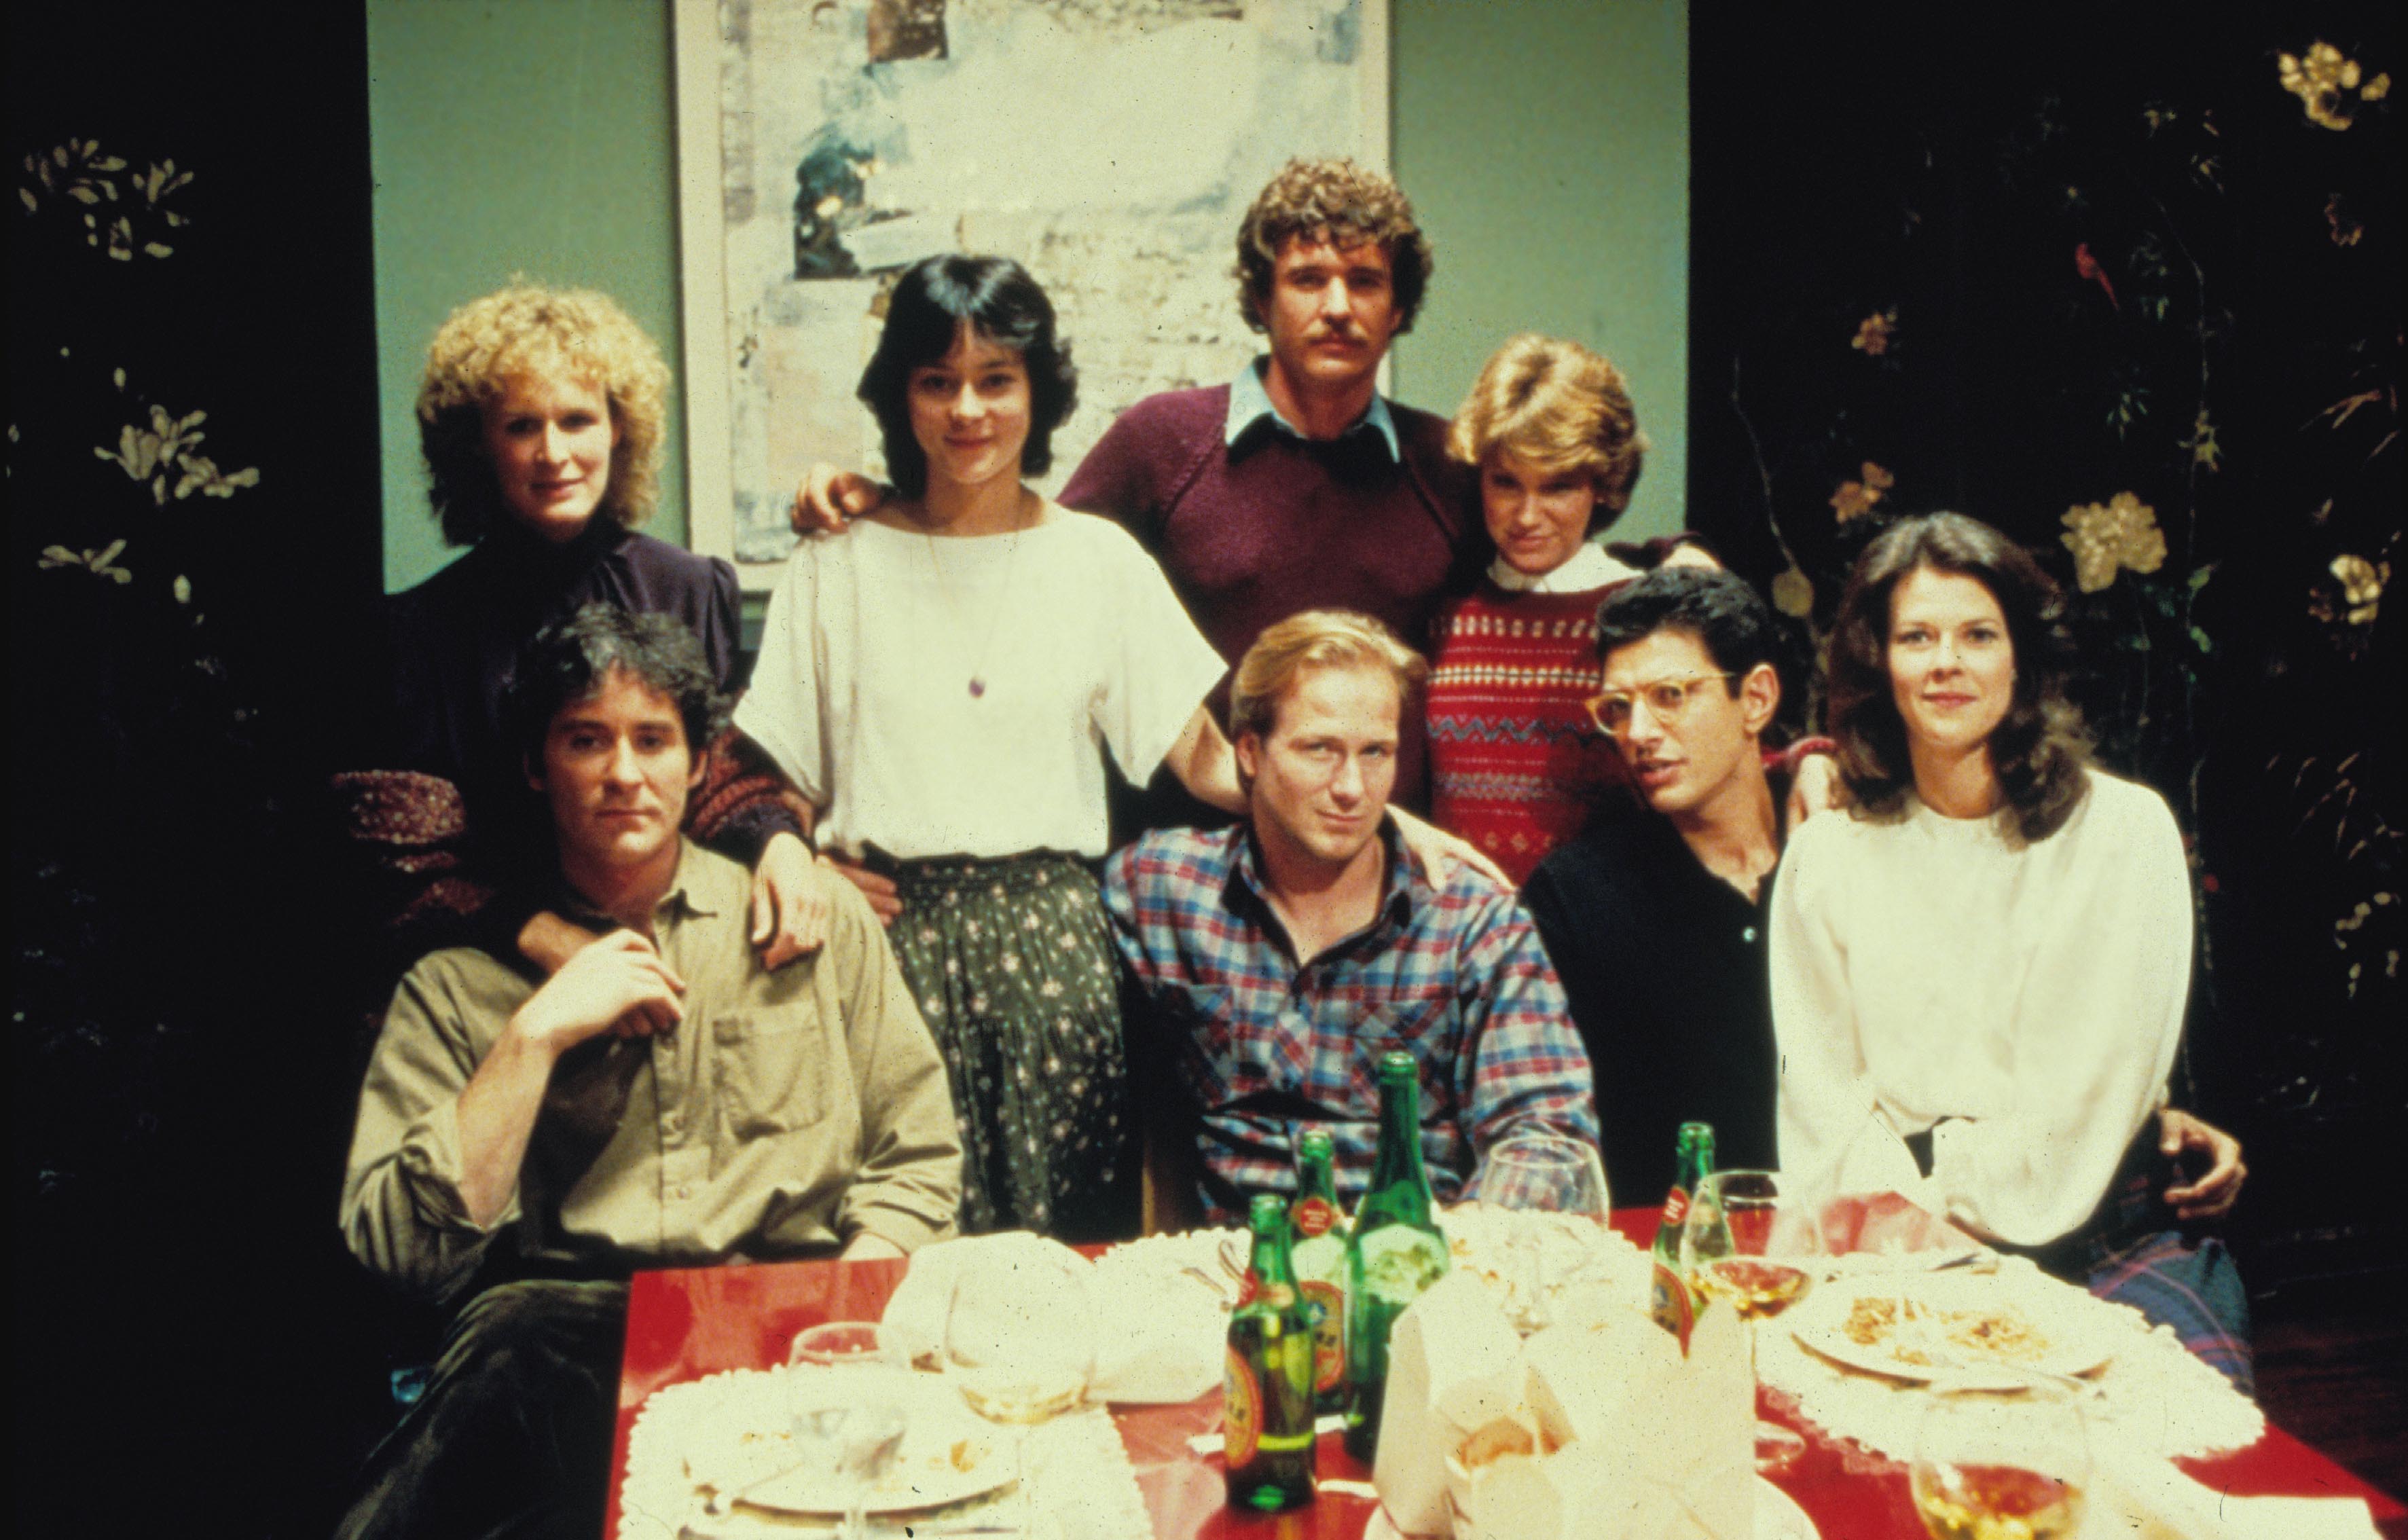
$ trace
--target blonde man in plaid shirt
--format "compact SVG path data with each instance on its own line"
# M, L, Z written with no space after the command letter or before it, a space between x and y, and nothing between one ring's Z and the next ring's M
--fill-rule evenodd
M1388 813L1403 707L1426 665L1374 619L1326 609L1298 614L1265 631L1237 667L1230 726L1249 806L1247 820L1226 831L1158 830L1110 862L1103 891L1124 962L1143 1002L1138 1050L1170 1071L1201 1158L1199 1194L1213 1218L1240 1214L1252 1192L1293 1191L1293 1141L1304 1127L1326 1126L1334 1138L1341 1196L1360 1195L1377 1142L1376 1061L1399 1048L1420 1062L1423 1150L1440 1200L1459 1197L1487 1146L1513 1133L1542 1129L1597 1142L1590 1063L1568 1019L1562 989L1527 918L1509 889L1464 864L1434 876L1406 854Z

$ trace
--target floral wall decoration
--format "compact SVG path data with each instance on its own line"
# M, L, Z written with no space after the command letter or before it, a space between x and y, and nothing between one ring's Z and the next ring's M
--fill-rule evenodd
M2392 8L2322 1L2228 26L2086 12L2080 30L1881 4L1800 17L1768 7L1697 12L1691 521L1768 588L1803 650L1819 648L1849 565L1867 541L1899 516L1952 507L1996 523L2041 555L2065 584L2086 666L2080 692L2103 765L2160 789L2189 836L2201 895L2201 971L2184 1092L2261 1134L2316 1124L2360 1140L2408 1108L2401 791L2400 607L2387 596L2401 540L2399 121L2389 89L2399 31ZM1842 78L1884 81L1880 93L1829 92Z
M196 174L166 157L136 162L90 138L72 138L22 154L12 282L22 286L11 348L12 398L7 441L20 704L50 750L20 792L44 817L19 820L15 846L17 1051L22 1082L36 1089L21 1135L37 1196L63 1197L100 1174L130 1170L160 1139L161 1109L207 1043L214 1003L178 989L177 948L160 946L144 891L207 886L205 851L236 830L259 831L274 806L278 778L262 757L255 683L233 666L211 614L226 563L252 548L246 501L264 478L246 449L218 443L209 412L179 391L171 405L145 387L153 371L193 378L214 371L194 367L187 201ZM127 951L154 962L151 970L126 967Z

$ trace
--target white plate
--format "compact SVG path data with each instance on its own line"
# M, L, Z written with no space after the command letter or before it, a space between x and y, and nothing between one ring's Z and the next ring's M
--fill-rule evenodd
M955 1504L1006 1486L1012 1479L1012 1461L996 1430L967 1410L957 1392L934 1376L897 1373L890 1397L907 1412L907 1432L893 1465L870 1491L863 1507L867 1514L896 1514ZM822 1470L800 1465L745 1483L731 1494L738 1505L778 1513L822 1516L842 1514L847 1492ZM785 1462L775 1455L779 1434L760 1436L755 1469Z
M1899 1358L1886 1342L1861 1344L1849 1337L1844 1325L1856 1301L1905 1298L1935 1312L2014 1308L2047 1343L2031 1366L2052 1375L2081 1376L2093 1373L2113 1359L2112 1340L2067 1307L2087 1300L2049 1300L2044 1290L1998 1276L1942 1274L1887 1279L1839 1277L1823 1282L1782 1319L1798 1342L1817 1354L1850 1369L1917 1384L1943 1376L1957 1380L1996 1365L2002 1384L2019 1384L2020 1362L1951 1341L1944 1348L1954 1362L1940 1366Z
M1756 1478L1757 1490L1753 1511L1755 1540L1821 1540L1818 1530L1800 1507L1784 1492L1759 1476ZM1362 1540L1405 1540L1382 1505L1374 1507L1367 1522Z

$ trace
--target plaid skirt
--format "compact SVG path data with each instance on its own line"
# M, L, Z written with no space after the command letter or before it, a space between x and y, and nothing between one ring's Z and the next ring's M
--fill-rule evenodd
M2085 1225L2055 1242L2032 1248L2000 1245L1998 1248L2031 1257L2043 1270L2104 1299L2132 1306L2153 1324L2168 1325L2193 1353L2220 1373L2244 1395L2255 1395L2248 1299L2231 1255L2220 1238L2186 1227L2158 1196L2170 1182L2180 1179L2172 1163L2157 1148L2158 1120L2152 1115L2133 1141L2098 1207Z
M1042 851L997 859L953 857L870 863L896 879L904 909L889 929L890 943L947 1067L964 1150L964 1195L958 1221L965 1233L1020 1228L1075 1241L1133 1234L1137 1207L1118 985L1118 962L1096 878L1076 856Z

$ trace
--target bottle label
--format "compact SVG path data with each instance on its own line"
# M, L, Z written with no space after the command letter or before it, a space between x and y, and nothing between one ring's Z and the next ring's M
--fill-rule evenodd
M1226 1349L1225 1379L1224 1433L1226 1467L1237 1471L1254 1461L1262 1433L1264 1407L1261 1381L1245 1356L1234 1346Z
M1684 1223L1690 1194L1683 1188L1675 1184L1668 1191L1658 1230L1670 1233L1676 1245L1680 1227Z
M1232 1310L1242 1310L1255 1302L1262 1292L1262 1286L1259 1275L1250 1267L1242 1277L1240 1292Z
M1398 1224L1383 1228L1360 1239L1365 1292L1400 1306L1407 1305L1444 1276L1448 1269L1448 1250L1440 1237L1408 1225Z
M1339 1218L1336 1206L1317 1194L1301 1200L1293 1212L1292 1219L1298 1236L1308 1238L1323 1235L1333 1228Z
M1313 1383L1316 1394L1332 1391L1343 1381L1346 1366L1343 1337L1345 1305L1342 1290L1331 1283L1308 1279L1301 1285L1308 1305L1314 1311Z
M1693 1298L1685 1281L1676 1271L1659 1262L1653 1266L1651 1280L1651 1313L1657 1323L1675 1334L1685 1357L1694 1325Z

